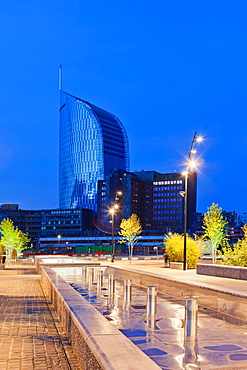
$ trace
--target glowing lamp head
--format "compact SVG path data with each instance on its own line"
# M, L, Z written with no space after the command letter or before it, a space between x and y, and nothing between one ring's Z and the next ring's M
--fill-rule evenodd
M199 136L194 139L198 142L199 142L203 141L203 137Z
M119 207L119 205L118 204L114 204L109 210L109 213L112 215L114 215Z
M188 167L191 168L195 168L196 166L196 162L195 161L191 161L188 163Z

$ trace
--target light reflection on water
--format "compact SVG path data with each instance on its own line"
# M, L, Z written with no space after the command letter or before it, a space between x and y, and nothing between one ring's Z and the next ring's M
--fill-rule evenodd
M146 313L146 289L134 286L132 289L132 299L130 303L123 300L124 292L123 282L119 281L116 282L116 291L113 296L108 295L108 280L105 272L104 276L102 289L97 289L97 285L94 283L89 287L86 281L82 279L82 268L55 268L55 270L98 310L114 325L126 335L129 339L149 356L163 369L170 369L174 370L181 369L207 369L212 366L218 366L221 364L222 368L231 365L245 365L242 360L230 360L245 358L244 355L240 356L236 356L233 350L228 353L220 353L217 349L213 350L210 346L211 343L229 343L234 344L239 343L241 350L247 353L246 338L247 327L245 322L241 322L237 319L227 322L226 315L223 316L216 311L202 308L199 310L198 331L198 336L193 338L184 336L185 309L184 307L185 299L173 299L167 296L158 294L157 305L157 313L155 317L147 318Z

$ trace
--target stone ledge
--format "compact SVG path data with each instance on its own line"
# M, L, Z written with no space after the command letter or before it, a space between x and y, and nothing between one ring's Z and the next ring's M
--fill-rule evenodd
M197 266L196 270L197 274L211 276L229 278L243 280L247 280L247 267L236 266L218 265L201 264L197 264Z
M174 269L183 270L183 262L170 262L169 264L170 268Z
M157 370L161 368L155 363L126 337L77 292L54 271L48 267L41 267L41 280L44 291L47 298L52 304L59 317L72 345L77 357L83 368L98 370L140 370L140 368L147 370Z
M56 267L73 267L94 266L101 266L100 262L91 261L85 260L77 260L73 258L67 257L58 257L54 255L54 256L45 257L39 256L35 256L35 267L38 274L40 274L41 268L42 266L46 266L55 268Z

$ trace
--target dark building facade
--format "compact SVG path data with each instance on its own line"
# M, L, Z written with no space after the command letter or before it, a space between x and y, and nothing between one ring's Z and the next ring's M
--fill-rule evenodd
M111 228L110 222L109 209L112 205L117 203L119 207L116 213L115 220L115 226L117 227L122 218L128 218L132 213L136 213L140 218L144 230L151 230L165 233L169 231L178 232L183 232L184 218L184 202L183 193L185 189L185 181L184 176L180 173L172 173L162 174L155 171L143 171L131 173L126 171L118 170L112 170L109 176L104 180L99 182L99 197L97 219L98 225L103 231ZM187 214L188 226L187 230L191 233L195 232L196 216L196 206L197 174L194 172L190 172L188 178L188 210Z
M128 218L131 213L135 213L144 219L143 215L145 210L144 203L144 182L138 178L135 174L117 169L119 170L112 170L109 176L107 176L105 180L99 181L98 188L99 188L98 197L97 228L107 233L112 233L111 217L108 210L115 204L118 204L119 208L115 214L114 225L117 228L123 218Z
M10 218L19 229L28 234L31 239L31 243L35 244L39 238L43 237L74 236L81 235L88 230L94 230L94 212L87 209L70 209L72 210L64 209L40 210L22 210L15 204L7 205L5 204L0 207L0 222L5 218Z
M63 91L60 91L60 123L59 146L59 207L64 209L75 208L86 208L96 211L97 207L98 181L103 179L110 174L110 170L118 168L124 170L129 170L129 148L127 135L123 125L117 117L110 113L92 104L71 95Z

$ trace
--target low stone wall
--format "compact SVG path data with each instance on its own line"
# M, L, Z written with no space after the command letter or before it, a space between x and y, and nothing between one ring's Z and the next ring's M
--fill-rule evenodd
M53 306L60 318L62 324L67 334L78 359L83 369L92 370L138 370L142 369L149 370L157 370L161 368L157 365L126 337L77 292L56 273L55 271L48 267L41 267L41 283L47 299Z
M229 288L222 288L204 283L200 282L191 282L193 281L186 282L186 278L182 281L177 280L174 278L164 278L164 276L152 273L142 272L133 270L129 270L125 268L111 265L107 267L107 272L114 275L119 280L131 279L133 284L145 287L150 286L156 286L158 292L163 293L171 297L183 299L193 297L198 299L199 305L219 311L225 314L233 315L239 318L246 320L247 302L247 292L246 294L233 290L229 285Z
M183 270L183 262L170 262L169 265L170 268L174 269ZM186 265L187 267L187 264Z
M34 262L37 274L41 274L41 267L43 266L54 267L52 268L59 267L73 267L92 266L101 266L100 262L82 260L70 257L61 257L61 258L54 256L48 257L50 258L46 258L39 256L35 256L35 260Z
M197 274L212 276L221 277L231 278L234 279L247 280L247 267L221 265L219 265L211 264L213 265L203 264L198 264L197 267Z

